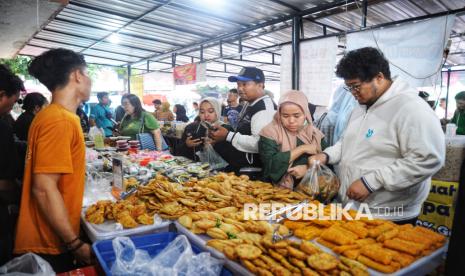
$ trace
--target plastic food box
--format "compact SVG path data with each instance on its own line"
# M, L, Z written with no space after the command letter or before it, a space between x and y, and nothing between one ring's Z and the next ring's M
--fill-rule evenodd
M85 218L85 210L81 214L81 219L82 225L90 240L93 242L100 240L105 240L114 238L120 236L131 236L148 234L153 233L165 232L169 231L169 226L172 222L167 220L163 220L159 223L151 225L142 225L134 228L126 229L115 229L116 222L111 221L107 221L102 224L98 225L88 222Z
M134 244L137 249L141 249L147 251L151 257L155 256L160 252L172 241L179 235L174 232L164 232L162 233L153 234L138 236L134 236L130 237ZM111 268L116 258L113 248L112 243L112 239L108 240L98 241L91 245L101 266L106 275L111 275ZM230 271L223 267L220 276L231 276L232 274ZM191 244L194 253L198 254L203 251L193 244Z

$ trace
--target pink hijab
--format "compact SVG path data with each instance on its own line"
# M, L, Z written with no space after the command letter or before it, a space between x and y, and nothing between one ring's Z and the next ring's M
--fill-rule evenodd
M310 112L308 106L308 99L302 91L291 90L284 95L280 100L278 110L275 114L272 122L262 129L260 135L275 141L281 146L281 151L284 152L297 148L297 138L306 144L314 146L314 154L321 152L321 140L324 136L318 129L313 126ZM282 124L280 110L283 103L292 103L298 105L302 110L306 118L306 124L296 133L292 133L286 130Z

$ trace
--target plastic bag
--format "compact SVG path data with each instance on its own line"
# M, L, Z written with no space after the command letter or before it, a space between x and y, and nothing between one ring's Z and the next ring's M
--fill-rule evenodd
M147 265L151 260L151 258L147 252L143 250L136 249L134 244L129 237L116 237L112 242L113 248L115 252L116 258L115 262L110 270L113 275L151 275L151 270Z
M315 161L300 182L296 189L298 191L300 191L312 197L317 199L325 204L330 202L338 192L340 187L340 182L337 176L326 166L319 163L319 161Z
M211 144L207 143L206 142L203 150L196 153L198 155L200 162L207 163L209 163L212 170L217 170L222 169L228 166L229 164L216 152Z
M185 236L181 235L174 240L157 255L152 261L150 265L153 267L159 266L172 268L177 269L187 265L194 254L192 250L189 242Z
M32 253L27 253L10 261L0 268L0 275L15 275L24 276L29 275L44 276L55 275L54 271L49 263L37 255Z
M178 275L187 275L192 276L196 275L209 276L213 276L220 275L224 261L211 257L210 253L204 252L192 257L185 269L181 268Z

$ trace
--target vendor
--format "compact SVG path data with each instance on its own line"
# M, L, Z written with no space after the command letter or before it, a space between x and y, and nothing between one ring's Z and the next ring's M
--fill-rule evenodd
M323 135L317 128L313 127L307 98L301 91L288 91L280 100L277 113L274 116L273 121L260 131L259 150L261 159L263 164L264 178L286 188L293 189L295 180L300 179L304 176L308 169L308 157L321 152L321 142Z
M208 138L208 126L202 122L206 122L211 125L224 125L220 120L221 104L217 99L211 97L207 97L200 102L199 115L200 121L192 123L187 125L182 136L181 141L182 141L177 150L177 154L188 158L197 162L199 159L196 153L203 148L205 140L209 139Z
M456 94L455 98L456 102L456 106L457 108L452 119L451 118L451 123L454 123L457 127L456 134L459 135L465 135L465 91L463 91Z
M323 153L312 156L311 161L318 160L323 164L338 164L338 173L341 183L339 198L343 204L354 203L354 209L361 203L367 203L373 216L387 219L402 224L414 224L428 195L432 176L443 166L445 157L445 140L439 121L434 112L418 95L416 90L409 87L407 83L397 78L392 78L388 61L378 49L367 47L348 52L337 65L336 75L344 79L347 91L353 94L358 103L352 113L343 136L334 146L325 149Z
M157 150L162 150L162 143L160 127L158 122L152 114L148 112L143 109L139 98L136 95L130 94L123 101L123 106L126 113L121 122L119 133L124 136L130 136L134 141L137 137L137 134L142 133L152 133L154 138L155 143Z

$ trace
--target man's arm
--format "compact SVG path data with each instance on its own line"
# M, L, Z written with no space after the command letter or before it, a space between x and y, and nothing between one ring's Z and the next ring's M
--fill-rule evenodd
M245 152L254 153L258 153L258 148L259 134L262 129L272 121L274 116L275 110L270 110L266 109L268 110L263 110L256 113L251 119L251 131L252 135L243 135L237 132L236 133L232 132L229 133L226 140L232 143L233 146L240 151Z

